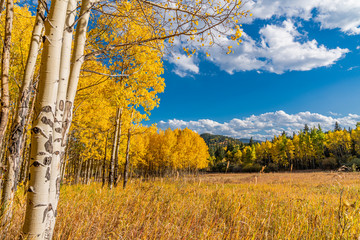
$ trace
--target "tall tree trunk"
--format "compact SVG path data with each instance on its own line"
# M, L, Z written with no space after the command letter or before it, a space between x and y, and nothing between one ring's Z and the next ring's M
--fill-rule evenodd
M62 40L64 26L65 22L68 0L52 0L48 19L45 23L45 40L43 48L40 70L40 78L38 92L38 96L35 103L31 144L31 155L29 183L25 221L23 229L25 235L32 239L49 239L51 236L51 222L47 221L51 212L56 216L51 203L49 203L49 198L52 156L53 152L53 130L55 110L55 106L59 76ZM59 191L59 185L55 191Z
M63 119L62 138L62 144L65 145L67 141L68 134L71 125L73 113L74 102L76 94L80 73L81 68L84 61L84 52L86 40L86 36L89 19L92 5L90 0L82 0L80 12L80 19L78 20L75 37L74 44L74 48L71 60L71 67L70 71L69 82L67 90L66 100Z
M131 124L133 117L133 112L134 114L133 110L131 116L130 121L130 125L128 131L127 147L126 150L126 156L124 168L124 175L123 188L125 188L127 184L128 178L129 159L130 152L130 148L131 132Z
M76 174L75 184L78 184L80 179L82 167L83 162L81 158L79 158L78 170Z
M109 131L108 130L106 139L105 144L104 157L103 161L102 176L102 187L104 187L106 183L106 166L107 150L107 144Z
M8 161L9 167L5 179L5 189L3 193L2 201L8 201L12 203L18 180L18 176L21 164L21 152L23 148L26 134L26 128L29 112L29 107L32 85L32 81L41 40L41 35L43 28L43 21L42 17L45 11L43 5L39 2L35 24L33 29L31 42L23 79L19 96L14 120L11 128L8 149Z
M1 67L1 98L0 133L0 144L1 156L4 154L3 143L8 122L10 102L9 87L9 74L10 64L11 34L13 22L13 13L14 15L13 9L14 5L13 4L13 0L7 0L6 5L5 35L4 36L3 49Z
M118 178L119 158L119 151L121 136L122 118L122 108L120 108L119 111L120 111L120 115L118 120L119 122L118 131L117 136L118 138L116 142L115 157L114 177L114 187L116 187L118 182Z
M6 9L5 35L4 39L3 48L2 62L1 88L1 107L0 130L0 151L5 152L2 146L8 121L10 100L9 95L9 76L10 60L11 38L11 34L13 22L13 0L7 0ZM8 164L5 178L5 182L4 187L2 193L2 204L1 209L0 216L2 216L2 225L6 229L12 216L12 202L15 192L15 188L14 184L16 176L16 171L19 167L14 163L7 161Z
M117 151L116 150L118 143L119 137L118 137L120 122L121 113L121 109L119 107L117 110L115 121L115 128L113 142L111 159L109 169L109 188L112 189L114 182L114 176L116 155Z
M62 142L62 127L66 95L68 85L70 70L71 51L73 32L73 26L75 19L77 4L77 0L68 0L65 24L63 33L61 53L59 79L59 85L57 91L55 114L55 119L53 127L53 151L51 169L50 182L49 202L54 210L50 214L49 222L50 224L50 238L52 238L53 232L55 225L55 221L60 192L59 190L61 182L61 177L60 168L64 159L66 142Z
M88 159L85 163L85 167L83 173L81 175L83 176L82 183L82 184L86 184L86 178L88 173L88 169L89 161Z
M92 171L93 161L91 158L89 161L86 177L86 181L85 182L87 186L90 182L91 180Z

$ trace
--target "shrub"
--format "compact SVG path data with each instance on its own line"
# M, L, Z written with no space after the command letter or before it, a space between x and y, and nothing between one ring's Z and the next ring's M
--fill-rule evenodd
M328 170L333 169L335 169L338 165L337 160L333 157L329 157L325 158L320 160L320 161L322 169Z
M260 164L256 163L249 163L245 165L244 165L242 169L243 172L260 172L262 168L262 166Z

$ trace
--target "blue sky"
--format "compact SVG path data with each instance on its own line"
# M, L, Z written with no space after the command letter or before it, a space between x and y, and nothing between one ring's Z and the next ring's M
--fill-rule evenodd
M305 123L312 125L321 124L325 130L331 129L337 120L342 127L353 127L360 118L360 0L335 0L258 0L248 1L245 8L250 9L254 16L243 23L243 43L239 46L233 44L234 54L226 55L226 51L217 47L205 50L211 53L211 58L206 58L201 50L189 60L181 50L182 46L173 50L175 54L167 56L164 76L167 85L164 93L160 95L161 100L160 107L152 112L150 123L158 123L159 128L181 128L188 127L200 133L207 132L227 135L240 138L253 136L258 139L264 139L280 133L284 130L289 133L299 130ZM178 55L181 59L177 60Z

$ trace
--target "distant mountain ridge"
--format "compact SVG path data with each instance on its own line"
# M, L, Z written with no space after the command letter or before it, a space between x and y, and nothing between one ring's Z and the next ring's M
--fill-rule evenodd
M242 138L238 139L238 140L244 143L249 143L250 141L250 139ZM264 141L258 140L254 140L253 138L253 142L256 143L260 143Z

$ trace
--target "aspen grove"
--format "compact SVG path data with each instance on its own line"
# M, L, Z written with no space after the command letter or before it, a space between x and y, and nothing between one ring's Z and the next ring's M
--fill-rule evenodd
M122 176L124 189L130 176L149 177L181 174L187 172L194 173L208 166L208 148L200 136L190 130L159 130L154 126L147 127L143 125L160 101L158 94L164 91L163 59L171 53L175 44L187 43L183 50L190 58L200 48L209 48L218 43L220 36L241 43L240 19L249 15L240 0L204 0L191 1L153 0L106 1L98 0L39 0L36 7L25 1L2 0L0 4L2 49L1 76L0 155L0 167L1 203L0 216L2 233L7 231L13 218L13 202L20 183L25 186L26 198L26 213L23 225L23 237L31 239L52 239L54 235L61 183L66 184L95 181L99 181L111 188L116 187ZM224 46L224 52L232 53L231 46Z

